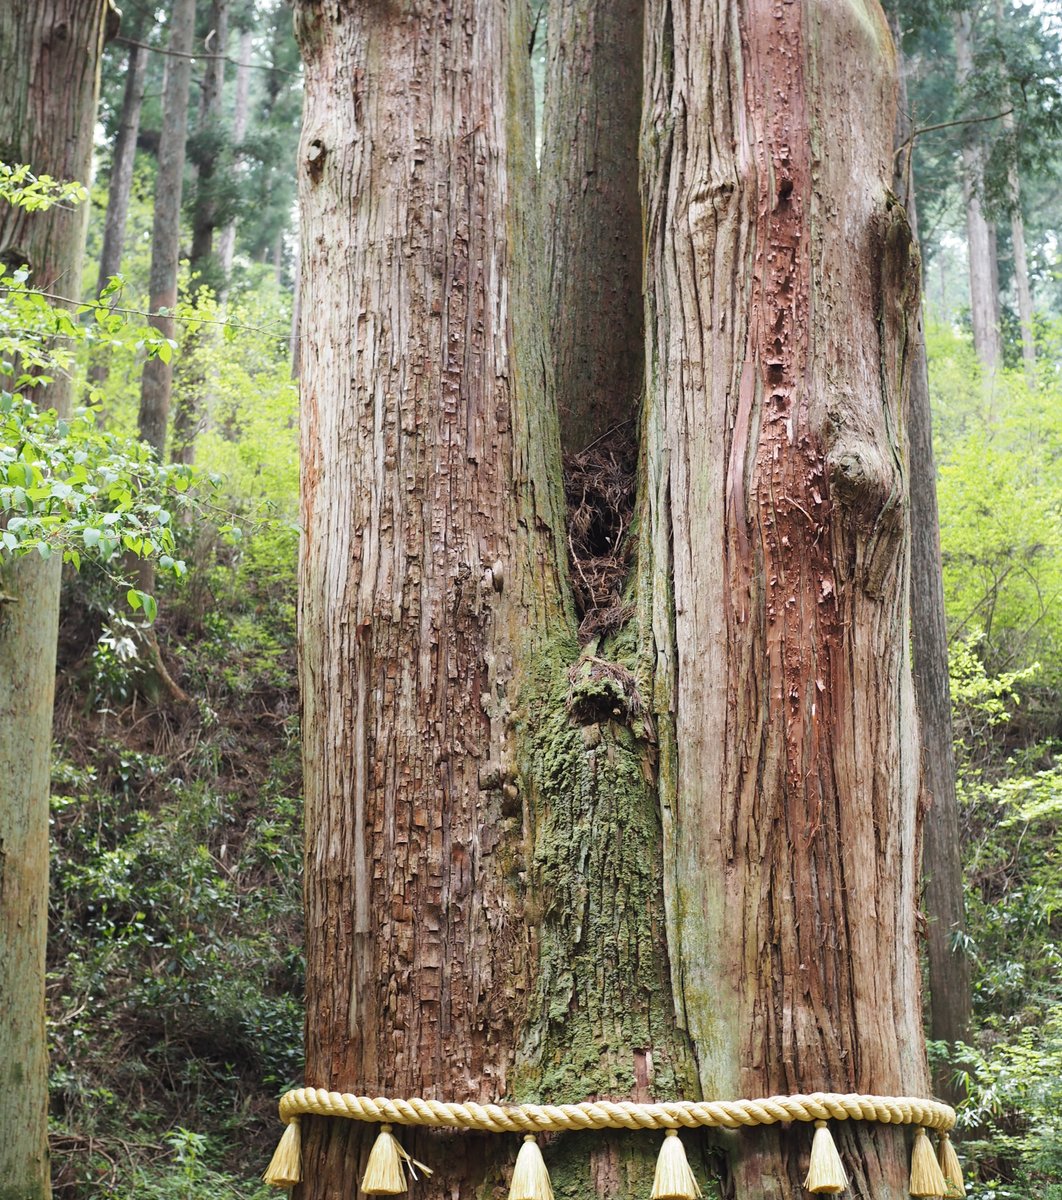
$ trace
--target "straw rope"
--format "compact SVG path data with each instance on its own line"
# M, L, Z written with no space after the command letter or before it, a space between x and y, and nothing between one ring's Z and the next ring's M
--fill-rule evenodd
M280 1100L280 1117L285 1124L303 1114L403 1125L496 1132L545 1132L593 1129L664 1129L704 1127L737 1128L791 1121L856 1120L908 1125L943 1131L953 1128L957 1116L950 1106L931 1100L858 1094L817 1093L731 1101L641 1103L605 1100L559 1105L453 1103L421 1099L372 1098L322 1089L302 1088L287 1092Z

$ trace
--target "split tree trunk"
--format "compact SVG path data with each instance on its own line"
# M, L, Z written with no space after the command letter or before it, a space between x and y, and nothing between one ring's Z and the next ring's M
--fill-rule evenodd
M176 0L171 10L168 49L174 53L168 60L163 99L163 124L160 137L156 183L149 290L150 294L151 323L165 337L173 339L175 324L172 314L177 302L177 279L180 250L180 217L186 147L191 67L191 55L195 22L195 0ZM154 357L145 363L142 375L138 428L139 436L157 451L160 461L164 459L172 386L172 363Z
M929 383L922 312L920 306L910 325L911 365L909 434L910 446L911 574L911 634L914 683L922 749L923 808L926 812L923 845L924 905L928 924L927 951L930 1038L953 1045L967 1039L972 1003L969 960L963 942L965 915L946 627ZM897 156L894 189L905 206L916 242L918 230L915 190L910 161L910 129L902 53L900 57L900 97L896 136L897 146L907 146L907 155ZM934 1076L934 1093L955 1104L960 1098L949 1063L942 1063Z
M299 182L303 216L303 524L300 642L307 811L307 1083L374 1094L560 1100L602 1095L734 1097L813 1089L927 1093L916 947L918 750L907 649L909 548L905 449L907 329L917 294L917 265L903 213L889 203L894 55L880 10L814 0L791 6L651 2L646 23L648 78L643 142L649 345L643 439L642 530L634 622L608 645L580 656L563 566L559 450L529 212L535 212L524 12L482 0L414 7L302 1L295 10L307 81ZM644 1195L657 1138L566 1135L547 1150L560 1195ZM807 1160L809 1129L720 1135L722 1196L796 1197ZM456 1198L499 1189L518 1140L405 1130L406 1148L438 1169L430 1187ZM372 1136L353 1123L306 1120L304 1200L353 1198ZM906 1131L854 1124L839 1133L859 1196L906 1197Z
M43 1200L51 1195L47 1143L47 1048L44 1011L45 953L48 905L48 835L52 713L61 563L43 563L35 555L0 572L0 846L0 1060L9 1097L0 1107L0 1199ZM0 0L0 127L4 139L0 159L29 163L37 174L88 182L107 0L54 0L37 4ZM84 251L85 211L62 206L37 214L0 203L0 259L9 266L29 265L33 287L76 292ZM70 380L58 379L41 393L40 401L65 413L71 404Z

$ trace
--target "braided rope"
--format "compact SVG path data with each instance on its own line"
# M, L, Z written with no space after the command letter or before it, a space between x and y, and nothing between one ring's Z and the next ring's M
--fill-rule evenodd
M910 1125L947 1132L955 1125L956 1115L952 1107L933 1100L860 1094L817 1093L731 1101L678 1101L654 1103L603 1100L561 1105L453 1103L421 1099L372 1098L322 1089L302 1088L286 1092L280 1100L280 1116L285 1125L301 1114L348 1118L361 1121L502 1133L597 1129L666 1129L704 1127L736 1128L789 1121L858 1120Z

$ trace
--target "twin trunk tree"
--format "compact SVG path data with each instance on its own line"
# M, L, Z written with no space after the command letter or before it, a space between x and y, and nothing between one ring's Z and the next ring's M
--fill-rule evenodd
M650 0L642 6L556 0L549 28L571 30L577 52L552 47L550 87L576 119L552 109L545 128L570 144L544 147L537 178L525 4L468 0L426 5L301 0L294 9L307 77L301 149L303 470L300 651L306 780L307 1084L346 1091L459 1100L742 1097L819 1090L927 1095L917 950L919 753L908 650L909 536L905 417L918 266L904 212L890 197L896 57L880 9L854 0ZM632 559L618 631L582 646L568 575L558 409L575 450L629 420L639 439ZM699 1173L715 1175L721 1196L795 1198L807 1164L808 1128L684 1134ZM564 1135L546 1150L555 1187L566 1196L648 1195L658 1138L620 1133ZM501 1189L519 1139L408 1131L406 1149L437 1168L431 1193L467 1197ZM373 1133L353 1123L306 1119L304 1200L353 1198ZM892 1200L907 1196L907 1132L851 1122L837 1133L858 1196ZM616 83L595 57L628 64L618 8L641 29L640 70ZM619 324L641 376L599 392ZM640 206L625 192L640 107ZM592 264L611 236L623 261ZM548 278L550 262L588 280ZM609 288L641 290L643 307Z

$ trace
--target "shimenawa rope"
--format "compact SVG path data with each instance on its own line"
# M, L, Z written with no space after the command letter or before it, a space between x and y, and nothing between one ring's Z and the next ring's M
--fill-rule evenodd
M372 1152L361 1189L368 1194L395 1195L406 1190L405 1170L415 1179L417 1167L431 1175L432 1171L406 1154L391 1132L393 1125L527 1134L518 1157L509 1200L552 1200L552 1189L541 1153L533 1137L534 1133L601 1129L666 1130L651 1200L697 1200L701 1193L675 1131L680 1128L714 1127L731 1129L796 1121L816 1123L810 1168L804 1187L817 1194L842 1192L848 1180L826 1123L830 1120L858 1120L918 1127L915 1139L910 1192L914 1196L964 1196L958 1159L947 1135L956 1122L953 1108L933 1100L860 1094L817 1093L730 1101L676 1101L652 1103L601 1100L559 1105L455 1103L431 1100L371 1097L311 1088L289 1090L280 1100L280 1117L288 1127L265 1176L266 1182L283 1187L301 1181L300 1116L309 1115L380 1123L383 1127ZM942 1134L939 1164L925 1135L928 1128Z

